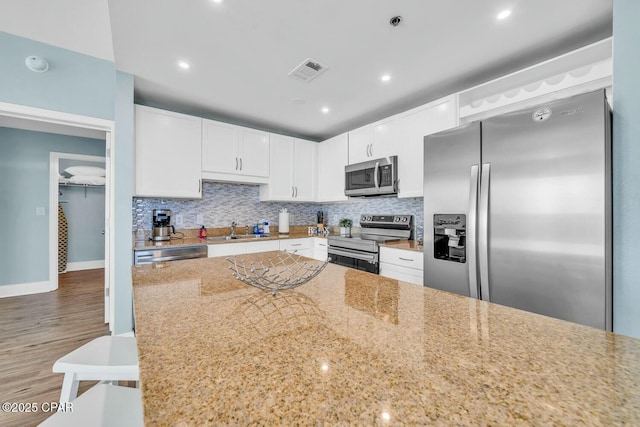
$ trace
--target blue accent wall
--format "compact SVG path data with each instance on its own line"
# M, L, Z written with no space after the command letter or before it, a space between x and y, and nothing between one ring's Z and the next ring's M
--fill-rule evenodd
M10 285L45 281L49 281L49 174L50 152L62 152L104 156L105 142L100 140L5 128L0 128L0 205L2 209L3 239L5 243L0 246L0 285ZM36 211L39 207L44 209L44 215L36 215Z
M613 222L614 226L613 249L614 331L623 334L640 338L640 184L640 84L640 2L636 0L613 0L613 137Z
M0 101L40 108L112 120L114 115L115 64L107 61L2 32L0 32ZM25 64L25 59L31 55L41 56L49 62L50 67L47 72L41 73L30 71Z
M115 198L114 215L115 228L114 253L115 297L113 325L116 334L132 331L131 244L131 203L133 184L133 125L134 121L133 106L133 76L116 70L114 63L9 34L0 31L0 102L10 103L115 121L115 128L113 157L115 164L115 183L112 190ZM26 68L25 58L31 55L40 55L50 62L50 71L41 74L31 72Z

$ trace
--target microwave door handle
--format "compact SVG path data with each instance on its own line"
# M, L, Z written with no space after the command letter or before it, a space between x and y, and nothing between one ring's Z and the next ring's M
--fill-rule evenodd
M376 162L375 166L374 175L374 184L376 189L379 189L379 181L378 176L380 171L379 168L379 162Z

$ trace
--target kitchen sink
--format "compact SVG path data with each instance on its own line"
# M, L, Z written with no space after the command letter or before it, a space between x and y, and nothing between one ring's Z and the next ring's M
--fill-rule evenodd
M240 240L257 239L271 237L270 235L264 234L257 234L255 235L251 234L249 235L238 235L232 236L228 235L222 236L217 236L207 237L207 240L211 241L230 240Z

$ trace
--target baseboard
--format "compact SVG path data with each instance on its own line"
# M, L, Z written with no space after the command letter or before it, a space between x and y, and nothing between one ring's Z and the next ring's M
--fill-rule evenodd
M105 260L92 260L94 261L74 262L67 263L67 267L65 272L85 270L104 268L105 264Z
M135 335L133 331L132 331L124 333L115 335L115 336L126 337L135 337Z
M52 291L56 289L51 282L47 281L41 282L33 282L29 283L19 284L6 285L0 286L0 298L34 294L47 292Z

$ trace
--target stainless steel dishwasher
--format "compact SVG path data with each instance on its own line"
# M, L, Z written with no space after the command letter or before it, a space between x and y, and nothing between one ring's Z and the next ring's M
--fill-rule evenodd
M200 258L206 258L207 256L208 249L207 245L198 245L196 246L166 247L147 248L134 250L134 265L154 263L155 262L161 262Z

